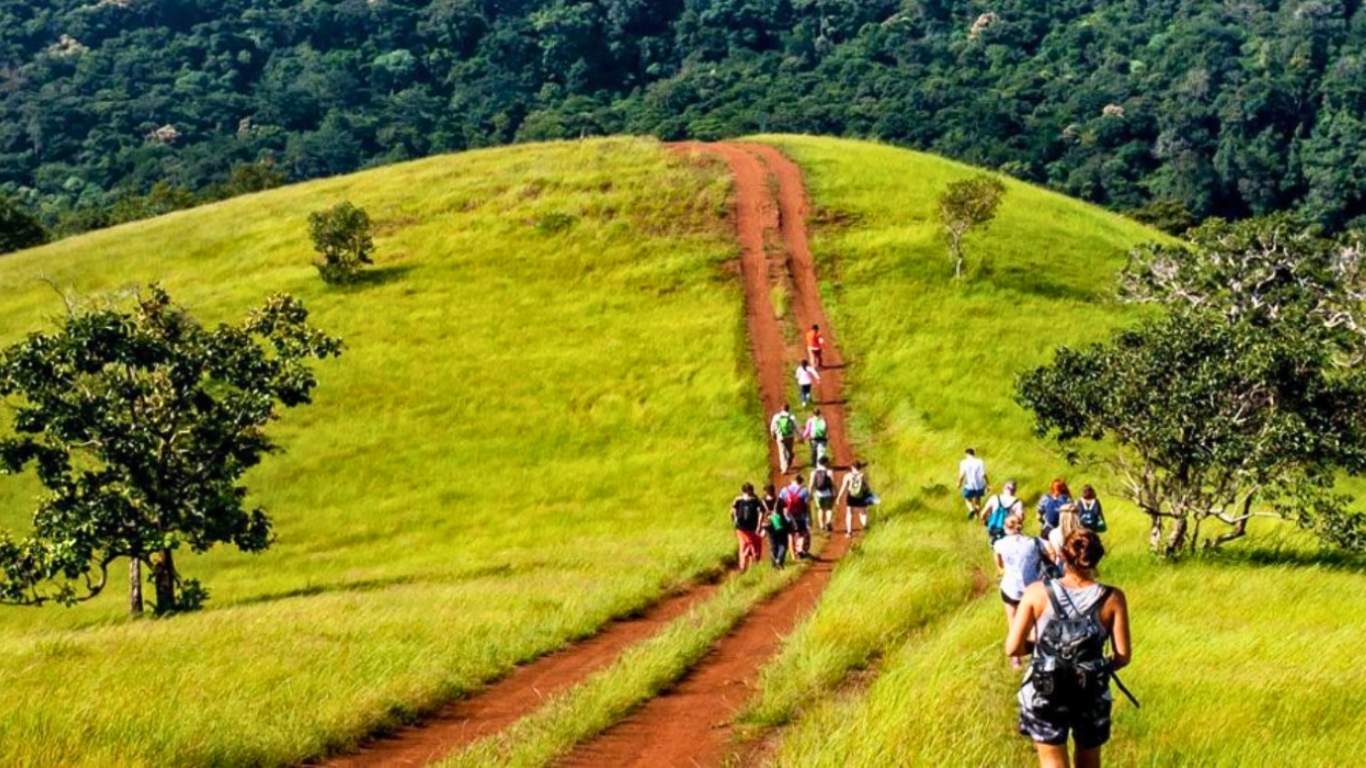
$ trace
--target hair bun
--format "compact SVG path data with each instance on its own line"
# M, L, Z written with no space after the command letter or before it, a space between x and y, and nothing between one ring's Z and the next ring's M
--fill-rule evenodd
M1105 554L1104 546L1098 535L1091 531L1083 529L1072 533L1065 541L1062 551L1063 558L1067 563L1084 570L1091 570L1096 568Z

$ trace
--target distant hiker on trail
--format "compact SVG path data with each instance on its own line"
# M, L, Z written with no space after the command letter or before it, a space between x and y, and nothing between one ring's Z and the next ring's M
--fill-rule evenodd
M1065 505L1071 503L1070 491L1064 479L1056 478L1050 485L1050 491L1038 502L1037 511L1041 526L1040 537L1047 537L1050 531L1058 526L1059 510Z
M815 500L818 514L817 525L827 532L833 531L833 512L835 504L836 488L834 473L830 466L830 456L821 456L817 462L817 469L812 473L809 488Z
M742 573L757 561L762 548L761 529L763 514L762 502L755 494L753 483L746 483L742 486L741 493L733 502L731 514L738 541L739 550L738 565Z
M988 500L983 518L983 523L986 528L989 542L994 543L1007 534L1006 521L1010 516L1017 516L1023 519L1024 513L1023 502L1014 495L1017 486L1013 480L1008 480L1004 485L1001 493L994 495Z
M802 407L808 407L812 401L812 384L820 382L820 376L816 369L810 366L806 359L800 361L795 373L795 377L799 387L799 391Z
M1058 525L1040 538L1044 545L1044 554L1047 559L1042 568L1043 575L1051 577L1061 576L1063 565L1063 546L1068 537L1076 532L1084 530L1074 504L1068 503L1061 506L1058 511Z
M828 452L828 425L819 408L813 410L812 416L808 419L800 437L809 444L811 452L811 466L816 467L819 461Z
M1094 488L1090 485L1084 485L1081 491L1080 499L1077 503L1077 512L1080 525L1089 530L1099 533L1104 533L1109 529L1104 517L1101 503L1096 496Z
M965 450L965 458L960 462L957 485L961 492L966 506L969 519L975 518L982 512L982 500L989 486L984 462L976 456L974 449L970 447Z
M823 357L825 349L826 343L818 325L813 324L810 329L806 334L806 345L808 357L817 369L824 367Z
M810 493L803 483L803 477L799 472L790 484L783 489L779 496L783 509L792 523L792 550L796 558L805 559L810 556Z
M1084 530L1068 535L1061 550L1067 573L1060 579L1035 583L1027 588L1017 610L1005 644L1005 654L1014 657L1032 653L1031 664L1018 694L1020 709L1019 732L1035 741L1040 767L1069 766L1067 745L1069 733L1075 745L1071 764L1080 768L1098 768L1101 764L1101 748L1111 737L1112 680L1119 681L1113 674L1131 661L1130 627L1126 596L1121 590L1097 582L1096 569L1106 552L1097 534ZM1028 640L1032 632L1037 639L1031 651ZM1107 640L1112 651L1108 657L1104 654Z
M766 488L766 493L764 501L765 513L762 523L763 530L768 535L771 560L774 568L779 569L784 567L787 553L792 523L788 517L782 503L775 495L773 486L769 484Z
M837 501L844 500L846 512L845 519L847 536L853 537L853 517L856 513L859 517L861 529L866 530L868 523L868 515L867 508L876 502L864 470L866 464L861 461L855 461L852 470L844 476Z
M793 462L793 451L798 429L797 419L792 413L788 404L784 403L781 410L774 415L770 423L770 431L777 443L779 455L781 473L786 474Z
M993 543L994 558L1000 583L1000 591L1007 619L1008 630L1013 623L1016 611L1028 586L1040 578L1040 551L1035 540L1022 534L1023 520L1021 516L1007 515L1004 522L1003 536ZM1012 655L1011 660L1012 669L1019 669L1021 665L1019 655Z

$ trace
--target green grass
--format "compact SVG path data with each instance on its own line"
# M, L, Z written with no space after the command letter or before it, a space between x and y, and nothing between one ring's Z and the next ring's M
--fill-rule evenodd
M128 622L121 575L109 593L78 609L0 609L0 764L179 765L282 763L352 744L365 733L415 715L721 567L733 547L723 510L736 485L763 470L765 448L743 337L741 286L722 267L736 252L727 222L729 183L723 168L690 166L651 141L613 140L522 147L432 159L266 193L98 233L0 259L0 342L47 325L62 306L39 275L86 294L158 280L206 321L234 318L275 290L303 297L319 326L346 339L345 356L320 365L315 405L287 413L272 429L286 450L248 475L252 499L274 513L279 540L269 553L252 557L224 549L177 563L213 591L208 610L166 621ZM366 209L379 225L377 264L371 283L350 291L325 288L312 267L305 215L346 198ZM36 486L27 478L0 481L0 523L24 532Z
M1035 761L1029 743L1014 733L1016 676L1000 652L1006 621L994 588L979 600L965 600L964 573L992 566L980 527L968 525L952 488L963 447L974 446L987 462L994 485L1013 477L1031 503L1056 474L1098 486L1112 522L1103 577L1127 589L1133 618L1135 665L1123 675L1145 708L1118 703L1108 760L1123 765L1348 765L1366 760L1366 719L1359 716L1366 676L1356 650L1366 629L1366 570L1359 559L1326 556L1287 526L1265 525L1226 558L1174 567L1157 563L1144 550L1147 519L1115 498L1113 481L1098 470L1071 469L1031 435L1029 418L1010 398L1015 374L1046 361L1057 346L1100 339L1138 317L1109 299L1111 279L1129 245L1155 237L1129 221L1011 181L1000 214L988 230L968 237L969 278L957 283L933 218L934 198L947 182L975 172L947 161L864 143L788 137L766 137L801 163L817 211L814 242L824 297L850 368L845 373L857 437L893 522L872 532L857 557L839 569L817 613L790 638L746 719L757 724L789 723L775 757L778 765L1028 765ZM878 673L867 687L839 687L856 670L875 662ZM1258 567L1256 561L1303 563Z

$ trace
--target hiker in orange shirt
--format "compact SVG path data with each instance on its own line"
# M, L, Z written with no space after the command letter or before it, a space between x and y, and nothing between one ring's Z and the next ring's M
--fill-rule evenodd
M825 341L818 325L813 325L806 335L806 345L808 354L808 358L814 365L816 369L824 368L823 357L823 353L825 349Z

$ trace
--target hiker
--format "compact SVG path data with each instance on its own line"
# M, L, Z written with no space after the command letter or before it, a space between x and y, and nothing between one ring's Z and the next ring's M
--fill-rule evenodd
M809 444L811 452L811 466L816 467L819 461L828 451L828 425L819 408L815 408L804 426L801 438Z
M808 407L812 401L812 384L820 382L820 376L816 369L810 366L808 360L804 359L799 362L795 375L799 388L802 407Z
M758 560L762 545L760 532L763 513L761 500L757 498L753 484L748 482L743 484L740 495L733 501L731 514L739 546L738 566L740 571L744 572Z
M821 332L819 325L813 324L806 335L806 345L808 357L817 369L824 367L823 356L825 348L825 341Z
M1012 514L1005 517L1003 535L993 543L994 558L1000 583L1000 589L1009 628L1013 623L1016 611L1028 586L1040 578L1040 551L1036 541L1022 533L1023 518ZM1020 669L1020 655L1012 655L1010 661L1012 669Z
M764 504L765 512L762 522L762 527L769 540L770 556L773 567L778 570L784 567L789 543L789 537L792 525L779 499L775 494L773 485L768 485L766 489Z
M806 560L810 555L810 493L803 483L803 477L799 472L790 484L784 488L779 497L783 510L792 524L791 533L792 543L791 547L794 557Z
M1004 522L1011 516L1019 516L1022 520L1024 513L1023 502L1015 496L1016 485L1013 480L1009 480L1004 484L1002 492L994 495L988 500L983 518L983 523L986 528L989 542L993 544L1008 533Z
M1072 533L1083 530L1074 504L1068 503L1059 507L1057 519L1059 524L1038 539L1042 543L1041 552L1044 558L1041 564L1041 574L1047 578L1058 578L1063 574L1063 544Z
M1130 631L1126 597L1121 590L1097 582L1096 569L1106 552L1097 534L1081 529L1066 538L1061 549L1067 572L1061 579L1037 582L1027 588L1015 615L1004 648L1009 657L1032 653L1030 665L1018 694L1020 709L1019 733L1034 740L1041 767L1069 766L1067 743L1070 734L1074 747L1071 764L1083 768L1101 766L1101 747L1110 739L1112 698L1109 685L1114 673L1131 661ZM1038 639L1030 651L1028 640L1032 633ZM1105 657L1107 639L1112 653Z
M1099 533L1104 533L1109 529L1104 517L1102 506L1096 495L1094 488L1090 485L1084 485L1081 491L1080 498L1077 503L1077 512L1080 524L1087 529Z
M834 473L831 468L829 456L822 455L817 462L817 468L812 474L808 487L816 503L818 517L817 522L818 527L828 532L833 531L833 519L836 491Z
M770 423L770 431L777 443L779 455L781 473L786 474L793 461L793 452L797 431L797 419L791 412L789 404L784 403L781 410L773 417Z
M1063 478L1055 478L1050 485L1049 493L1039 500L1037 508L1038 517L1041 525L1040 537L1047 537L1050 531L1058 526L1058 513L1062 506L1071 503L1070 490Z
M976 456L974 449L970 447L965 450L965 458L960 462L957 485L960 490L966 506L969 520L977 517L982 512L982 500L989 486L984 462Z
M861 528L866 531L868 524L868 515L867 508L875 501L864 470L866 464L861 461L855 461L852 470L844 476L837 501L844 500L846 512L845 519L847 536L852 537L854 531L852 524L855 513L859 517Z

